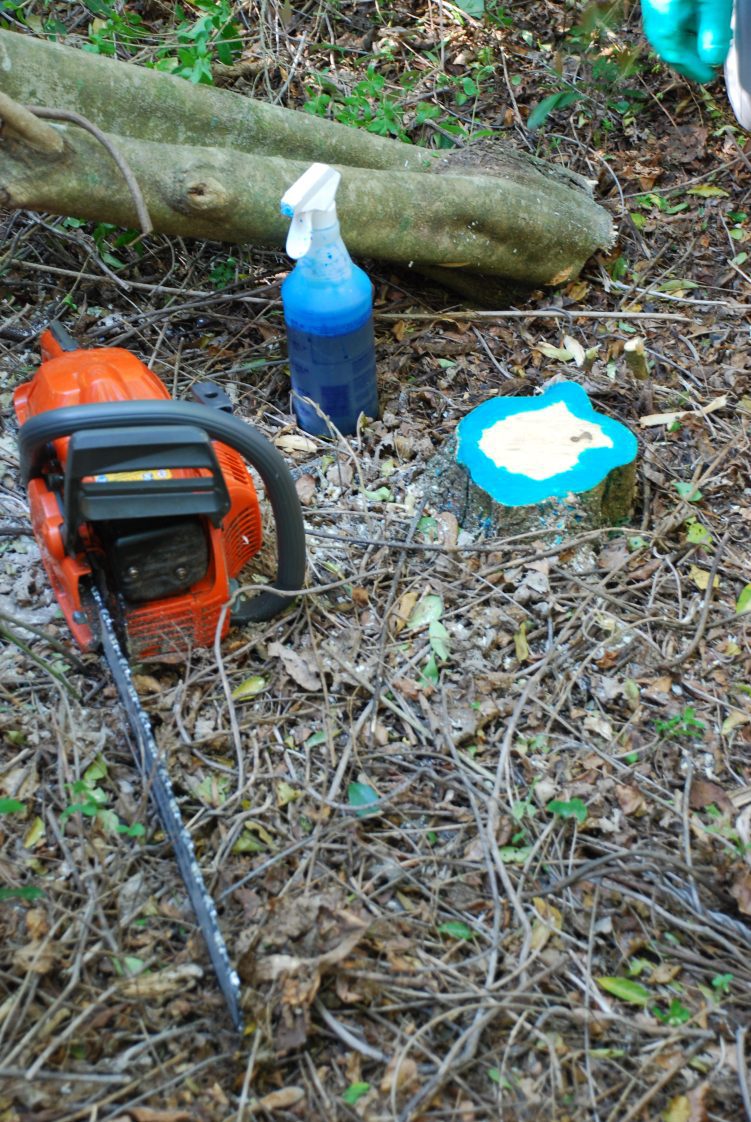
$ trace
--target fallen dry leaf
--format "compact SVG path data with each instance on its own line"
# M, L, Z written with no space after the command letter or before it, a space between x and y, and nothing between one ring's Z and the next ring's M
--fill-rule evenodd
M416 1084L418 1080L418 1070L416 1062L408 1056L403 1058L393 1057L388 1064L380 1084L381 1093L388 1094L394 1089L398 1091L408 1088Z
M641 427L652 427L672 424L676 421L689 416L706 416L725 407L728 401L727 395L722 395L705 406L689 410L683 410L647 415L640 418L639 423Z
M662 1115L663 1122L689 1122L691 1113L691 1105L686 1095L681 1094L671 1099L666 1109Z
M155 676L141 673L132 675L132 681L138 692L142 694L160 694L165 691L163 685Z
M533 902L540 919L533 922L530 944L532 950L540 950L546 945L552 935L560 931L562 927L562 914L556 907L549 903L542 897L534 897Z
M706 1101L709 1085L705 1082L693 1088L687 1093L676 1096L671 1100L662 1116L663 1122L707 1122L708 1115Z
M31 908L27 910L25 918L27 930L31 939L36 942L44 938L49 932L49 925L46 912L43 908Z
M613 738L613 731L612 726L606 718L596 713L590 713L584 718L583 727L587 730L595 733L607 742L611 742Z
M391 617L391 629L394 635L398 635L406 625L417 603L419 593L416 591L409 591L402 595Z
M706 590L709 583L709 571L703 569L696 565L692 564L689 568L689 577L699 590ZM713 580L713 587L717 589L720 585L720 579L716 575Z
M670 964L666 962L657 965L649 974L649 983L652 985L665 985L673 981L682 972L682 966L679 964Z
M696 779L692 782L689 800L690 809L702 809L710 805L715 805L721 810L733 813L735 808L733 803L722 787L715 783L704 779Z
M299 499L302 504L307 506L311 504L316 493L317 487L314 477L309 474L302 474L295 482L295 487Z
M735 899L739 909L742 914L751 916L751 870L745 870L735 881L730 889L731 894Z
M459 1122L476 1122L477 1116L473 1103L468 1099L462 1099L457 1105L457 1110Z
M617 785L615 788L615 793L622 812L626 815L640 815L644 813L646 809L646 801L642 793L638 788L627 785Z
M51 941L43 942L33 941L17 949L13 955L13 964L21 973L30 974L44 975L52 971L56 964L57 956L54 945Z
M458 520L452 512L448 511L444 511L437 514L435 519L438 527L438 542L448 548L453 548L457 543L459 528Z
M203 969L195 963L161 969L153 973L146 973L123 981L119 991L121 995L130 998L153 999L167 997L193 987L198 979L203 977Z
M194 1116L188 1111L177 1109L154 1109L147 1107L133 1107L128 1109L127 1118L135 1122L193 1122Z
M302 456L314 454L317 450L317 446L314 440L309 437L293 433L287 433L279 436L274 439L273 443L279 450L288 454Z
M305 1088L295 1086L289 1086L269 1093L255 1103L253 1107L254 1110L266 1110L270 1111L286 1109L300 1103L306 1096Z
M411 700L415 700L421 695L422 690L419 684L413 680L402 677L393 679L392 686L405 696Z
M320 679L316 671L301 654L291 648L279 642L271 642L268 647L269 656L280 658L287 673L302 689L309 691L318 691L321 687Z
M256 981L273 981L284 975L293 975L303 971L307 972L316 971L335 965L348 956L363 936L369 924L355 916L349 916L355 928L348 933L338 945L327 952L314 958L304 958L288 954L274 954L258 959L255 965L254 976Z

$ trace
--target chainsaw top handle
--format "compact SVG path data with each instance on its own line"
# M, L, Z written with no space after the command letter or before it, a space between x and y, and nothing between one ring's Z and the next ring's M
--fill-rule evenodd
M272 509L276 530L278 562L275 586L279 591L296 592L302 588L305 572L305 538L301 507L292 477L281 455L257 430L230 414L193 402L137 400L133 401L72 406L47 411L29 419L20 429L19 442L21 476L25 487L31 479L41 475L49 442L86 430L132 426L192 425L204 430L208 437L234 448L259 473ZM266 590L248 599L242 599L231 615L232 622L240 624L271 619L290 603L290 597Z

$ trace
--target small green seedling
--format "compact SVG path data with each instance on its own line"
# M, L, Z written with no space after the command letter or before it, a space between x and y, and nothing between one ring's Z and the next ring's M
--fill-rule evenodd
M694 739L702 739L706 729L705 723L697 719L694 707L688 705L681 713L665 720L659 719L655 720L655 730L662 739L677 739L681 737L686 737Z
M587 820L588 812L586 804L580 798L575 798L568 801L554 800L547 804L547 811L565 819L573 817L580 826Z

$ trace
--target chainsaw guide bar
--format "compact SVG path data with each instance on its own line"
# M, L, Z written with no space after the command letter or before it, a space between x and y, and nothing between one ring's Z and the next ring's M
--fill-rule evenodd
M240 1008L240 979L231 962L220 928L216 906L204 882L190 835L183 822L168 771L161 759L149 719L142 706L132 681L130 666L120 646L113 620L96 585L92 584L88 590L99 621L102 651L114 681L133 735L131 743L134 758L144 784L154 803L162 826L173 847L178 866L235 1028L242 1033L243 1020Z

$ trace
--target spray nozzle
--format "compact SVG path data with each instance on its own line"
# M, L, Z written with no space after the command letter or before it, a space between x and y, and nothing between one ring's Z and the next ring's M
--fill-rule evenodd
M294 259L304 256L310 248L313 228L324 228L336 222L335 196L342 175L327 164L314 163L285 193L281 201L281 213L292 218L287 238L286 247L287 254Z

